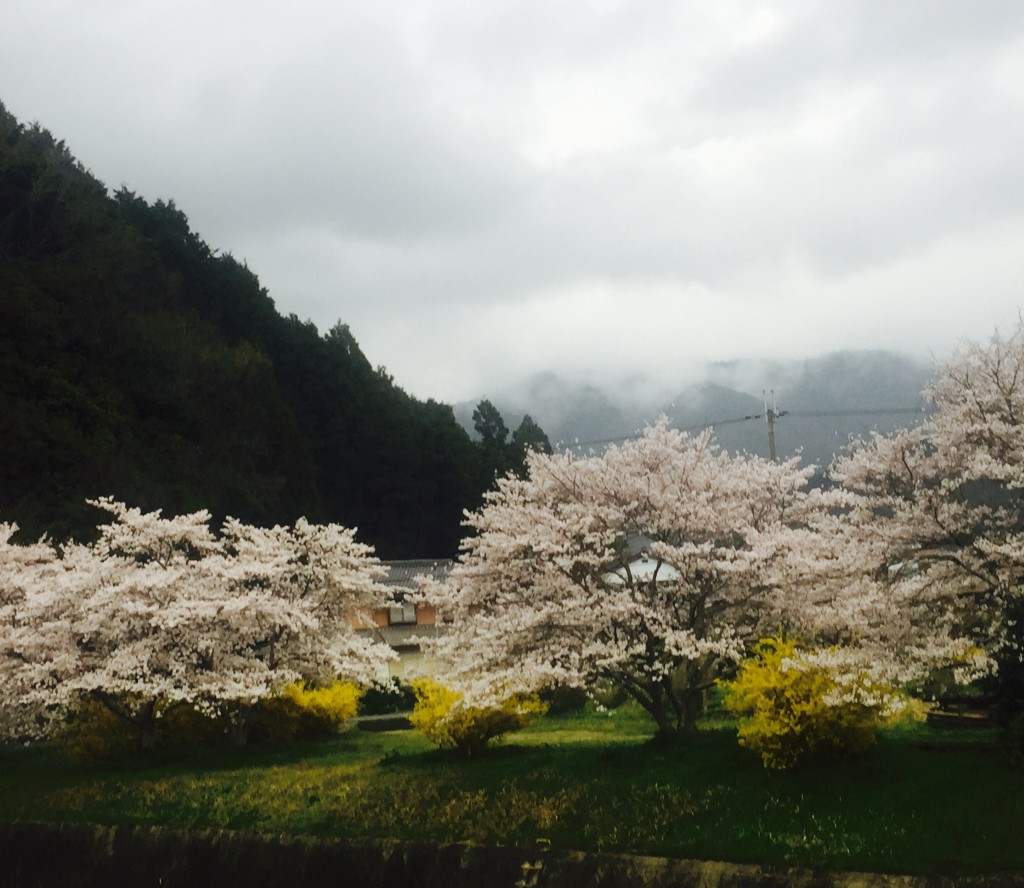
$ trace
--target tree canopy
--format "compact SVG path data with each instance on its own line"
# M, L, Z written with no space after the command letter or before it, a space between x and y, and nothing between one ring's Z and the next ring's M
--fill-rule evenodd
M393 654L389 646L357 632L358 625L370 625L369 610L391 601L380 564L369 547L356 542L351 530L335 525L312 525L301 519L291 527L257 528L228 518L219 535L210 530L210 514L204 511L167 518L103 498L92 503L110 516L93 545L37 543L22 547L12 542L13 525L0 524L0 736L24 739L43 734L85 701L97 701L151 740L158 711L182 703L221 717L235 733L243 733L256 702L278 693L294 680L330 683L340 676L366 685L380 678Z
M947 652L966 676L994 668L999 658L1020 661L1021 628L1013 615L1020 609L1024 576L1024 325L1018 324L1009 336L996 332L988 343L967 342L941 366L925 393L934 409L921 426L889 436L876 435L860 443L833 467L832 478L851 494L851 508L845 523L850 544L858 549L867 573L877 579L889 597L902 601L901 613L919 615L918 619L904 619L904 636L913 643L913 661L926 664Z
M664 737L694 731L704 694L727 663L740 658L747 644L798 604L789 597L786 566L813 518L826 509L827 496L805 488L812 469L720 452L709 433L692 438L661 423L637 439L592 458L529 452L526 477L505 476L468 522L473 531L447 585L432 590L437 604L452 619L450 631L431 646L450 668L449 676L467 696L527 692L550 684L589 685L606 678L621 686L648 710Z

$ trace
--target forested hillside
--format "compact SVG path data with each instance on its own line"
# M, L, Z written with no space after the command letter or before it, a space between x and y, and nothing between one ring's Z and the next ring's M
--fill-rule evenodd
M217 519L229 514L251 523L291 522L300 516L359 527L359 537L385 557L448 556L456 550L463 508L476 505L495 472L445 404L416 401L367 360L347 326L339 323L325 335L295 316L283 317L253 271L204 243L172 201L150 203L124 188L112 196L46 129L19 124L0 104L0 518L20 524L23 538L89 536L99 515L84 499L107 494L144 509L163 508L166 513L209 508Z

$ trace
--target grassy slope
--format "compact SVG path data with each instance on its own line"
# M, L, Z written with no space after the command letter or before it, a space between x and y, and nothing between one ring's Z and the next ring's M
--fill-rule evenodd
M16 750L0 754L0 819L66 820L111 823L151 823L435 841L530 845L549 842L558 847L908 873L1024 870L1024 773L984 750L927 752L912 748L913 731L883 735L877 748L858 759L784 774L766 773L755 756L738 746L729 727L708 728L690 748L666 750L649 744L650 726L636 711L626 707L610 715L594 713L545 718L475 761L464 762L434 750L413 733L366 734L354 731L334 741L238 754L211 753L182 762L98 769L73 766L47 750Z

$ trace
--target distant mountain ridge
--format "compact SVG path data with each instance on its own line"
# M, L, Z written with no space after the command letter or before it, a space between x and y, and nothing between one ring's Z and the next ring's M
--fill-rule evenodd
M614 386L604 389L592 383L575 382L548 371L487 395L511 423L527 412L543 427L556 449L600 449L605 443L634 435L664 413L675 427L693 431L714 425L717 442L726 449L768 455L767 421L764 415L765 399L772 399L780 415L774 424L777 455L787 458L800 450L804 462L826 467L852 437L863 437L874 431L886 433L918 422L926 407L921 391L932 377L932 367L905 355L886 351L843 351L794 362L736 362L709 364L699 378L683 386L672 398L658 397L656 383L650 382L648 397L615 395ZM472 402L455 405L456 419L471 433ZM634 380L629 388L635 393L639 388Z

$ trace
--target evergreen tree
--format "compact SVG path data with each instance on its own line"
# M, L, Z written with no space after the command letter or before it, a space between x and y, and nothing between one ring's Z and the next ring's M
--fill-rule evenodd
M512 442L513 448L521 457L525 457L526 452L531 450L551 455L553 450L547 435L529 414L525 414L519 426L512 434Z
M485 449L489 448L497 450L505 446L509 431L499 410L488 399L483 399L474 410L473 415L474 428L480 436L482 445Z

